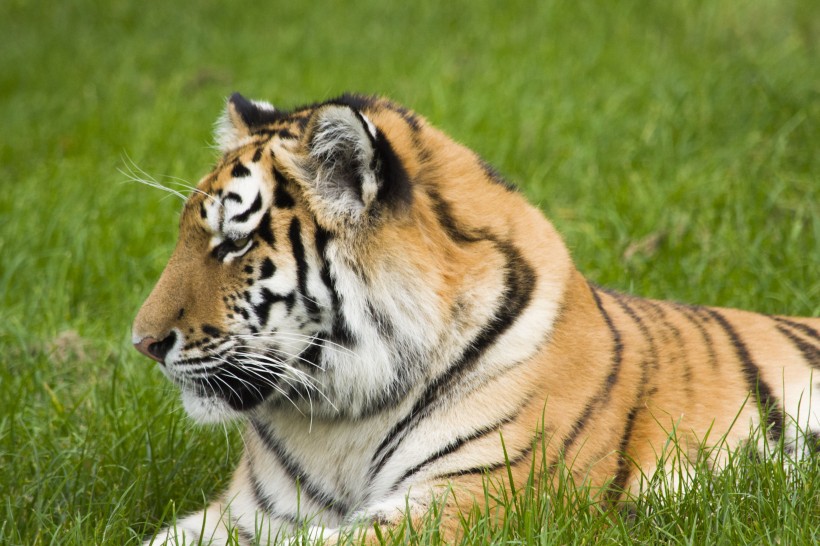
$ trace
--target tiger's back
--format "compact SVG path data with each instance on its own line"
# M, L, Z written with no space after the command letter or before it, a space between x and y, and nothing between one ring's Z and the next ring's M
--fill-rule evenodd
M773 317L739 310L696 306L639 298L602 289L581 281L577 292L588 292L608 334L603 338L599 320L597 341L609 345L608 362L592 383L578 380L581 395L567 402L575 411L565 434L558 434L576 479L584 480L590 468L598 478L590 481L599 485L612 478L610 497L622 490L639 491L641 480L651 477L660 458L673 465L679 449L692 461L697 461L707 452L709 465L720 468L728 451L745 443L753 430L761 429L772 446L783 439L786 451L799 457L806 449L816 449L820 427L817 394L820 376L812 382L812 375L820 364L818 348L820 320ZM587 355L587 350L570 341L566 353Z
M312 534L333 533L353 522L399 523L408 507L411 517L420 517L432 497L453 490L444 508L444 533L457 534L458 510L482 495L487 473L525 483L535 458L550 468L565 461L576 483L589 485L594 495L616 501L627 490L638 491L642 475L650 475L675 441L689 460L715 446L710 463L719 467L726 452L747 440L751 426L763 426L770 439L799 454L815 444L820 425L817 380L820 322L641 299L592 286L575 268L566 247L548 220L471 151L455 143L416 114L380 98L348 96L288 112L233 96L218 134L225 155L187 201L180 224L180 241L164 273L134 322L134 343L182 388L184 405L199 421L246 420L245 453L228 491L205 510L179 521L164 539L198 539L203 530L219 544L234 532L246 543L313 524Z

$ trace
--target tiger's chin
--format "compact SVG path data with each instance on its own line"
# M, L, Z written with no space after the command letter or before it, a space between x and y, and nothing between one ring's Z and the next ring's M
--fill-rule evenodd
M186 412L196 423L205 424L220 424L238 420L245 416L246 412L235 409L225 400L215 395L204 395L184 390L181 392L181 401Z

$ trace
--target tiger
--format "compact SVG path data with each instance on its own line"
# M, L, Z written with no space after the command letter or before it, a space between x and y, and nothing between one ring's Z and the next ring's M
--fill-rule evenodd
M601 288L576 270L566 244L544 214L473 151L449 138L414 111L382 97L350 94L288 110L233 93L214 131L221 158L184 201L176 248L133 322L133 344L179 388L186 413L199 423L241 422L244 452L225 492L200 512L182 517L150 538L148 544L266 544L306 530L311 539L335 542L350 528L360 528L364 543L379 543L379 531L418 521L437 502L442 536L455 541L461 532L459 515L481 500L487 479L497 478L512 488L526 483L535 459L547 462L534 478L546 491L558 474L549 470L564 460L568 477L597 498L616 503L642 491L648 475L671 464L663 461L672 444L683 451L683 467L706 449L715 470L728 450L745 446L753 429L766 431L759 443L781 446L799 458L820 446L820 340L820 318L799 318L641 298Z

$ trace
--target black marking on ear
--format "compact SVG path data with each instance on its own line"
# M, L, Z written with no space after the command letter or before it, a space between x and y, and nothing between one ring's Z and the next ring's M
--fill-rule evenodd
M274 110L269 110L258 106L240 94L235 92L231 96L229 100L243 121L252 131L266 125L276 122L283 118L287 114Z
M243 222L247 221L251 214L258 212L261 208L262 204L262 199L261 192L258 192L252 204L248 209L243 212L233 216L231 219L232 222Z
M271 226L271 218L269 210L263 216L257 229L257 233L263 241L265 241L270 247L275 247L275 238L274 233Z
M332 104L346 106L356 111L362 111L374 107L376 103L379 99L377 97L357 94L346 93L336 98L329 100L324 104Z
M387 138L381 131L377 129L377 135L374 142L375 156L378 160L377 175L381 182L377 195L379 201L397 209L406 209L412 204L412 188L410 179L404 166Z
M263 262L260 269L260 274L259 279L266 279L272 277L276 270L275 266L270 258L266 257Z
M231 172L231 176L235 178L242 178L250 176L251 174L250 170L244 165L240 162L237 162L233 167Z

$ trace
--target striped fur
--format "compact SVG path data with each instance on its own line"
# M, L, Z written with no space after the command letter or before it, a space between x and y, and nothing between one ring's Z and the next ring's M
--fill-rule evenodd
M306 525L326 538L355 523L400 522L408 505L413 518L422 514L432 497L450 489L441 531L451 536L458 532L458 511L481 494L486 473L508 477L502 440L513 480L525 481L533 460L569 461L572 478L610 502L640 488L641 474L650 475L667 452L671 434L692 459L702 447L742 445L752 426L763 425L770 439L799 454L815 447L820 427L820 378L811 378L820 365L820 319L775 317L736 310L692 306L632 297L593 286L580 275L553 226L472 152L452 141L417 115L384 99L350 96L286 112L233 95L217 132L224 156L188 199L181 218L179 243L161 277L134 322L134 341L180 387L185 408L198 421L245 420L245 453L228 490L206 510L178 521L174 530L163 530L156 542L206 539L223 545L231 534L244 544L287 534ZM713 450L710 462L719 467L726 450Z

